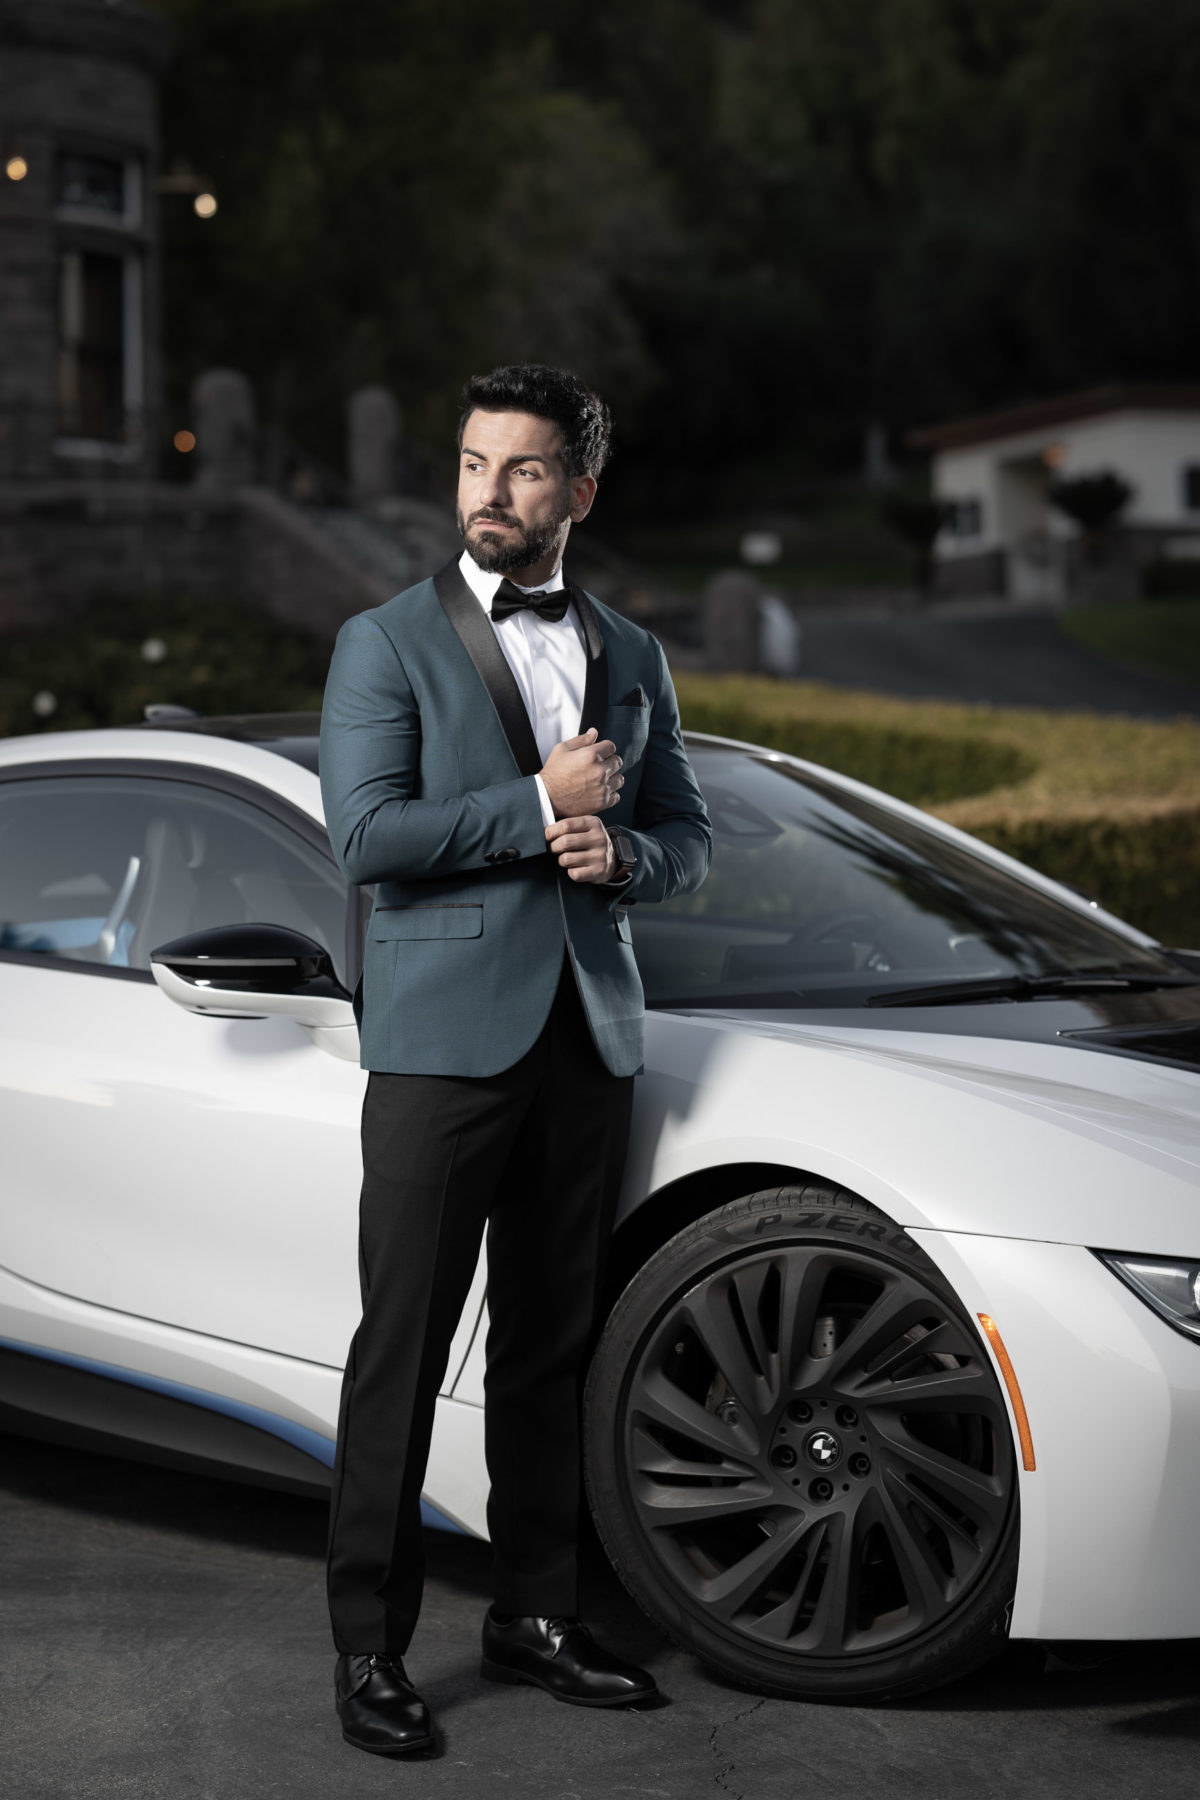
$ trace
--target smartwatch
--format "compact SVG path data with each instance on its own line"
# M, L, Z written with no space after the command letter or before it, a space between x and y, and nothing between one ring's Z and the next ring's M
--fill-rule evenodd
M618 827L605 826L606 830L613 847L615 862L614 872L610 878L611 882L623 881L631 875L637 863L636 851L632 840L624 830Z

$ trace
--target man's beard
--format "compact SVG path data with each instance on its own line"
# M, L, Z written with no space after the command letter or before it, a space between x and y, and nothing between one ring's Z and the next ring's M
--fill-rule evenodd
M562 526L569 516L569 506L565 505L558 515L535 526L525 527L516 518L497 509L489 509L482 515L472 515L470 526L486 526L488 516L502 521L514 529L495 535L474 539L466 546L477 566L485 572L503 574L533 566L559 549L562 533ZM465 542L468 526L460 506L456 512L457 527Z

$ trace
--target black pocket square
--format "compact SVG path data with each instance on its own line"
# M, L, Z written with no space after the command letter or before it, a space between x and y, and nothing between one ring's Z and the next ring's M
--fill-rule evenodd
M622 700L616 703L620 706L646 707L646 697L639 684L633 688Z

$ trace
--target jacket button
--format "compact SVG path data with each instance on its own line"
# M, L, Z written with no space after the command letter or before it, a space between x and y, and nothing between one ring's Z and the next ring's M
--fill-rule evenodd
M499 853L493 851L485 853L485 862L489 864L495 864L499 859Z
M520 855L519 849L515 847L509 846L500 851L498 854L499 859L508 862L519 859Z

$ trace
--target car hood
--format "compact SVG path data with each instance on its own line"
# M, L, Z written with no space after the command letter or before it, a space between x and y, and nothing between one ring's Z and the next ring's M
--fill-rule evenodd
M709 1012L675 1016L678 1029L661 1032L666 1064L688 1063L697 1076L695 1102L663 1123L665 1139L685 1145L699 1125L729 1145L721 1159L783 1164L844 1183L877 1204L900 1224L1184 1255L1200 1255L1200 1072L1140 1056L1086 1046L1074 1037L994 1037L952 1029L942 1010L934 1028L847 1020L846 1012L801 1018Z

